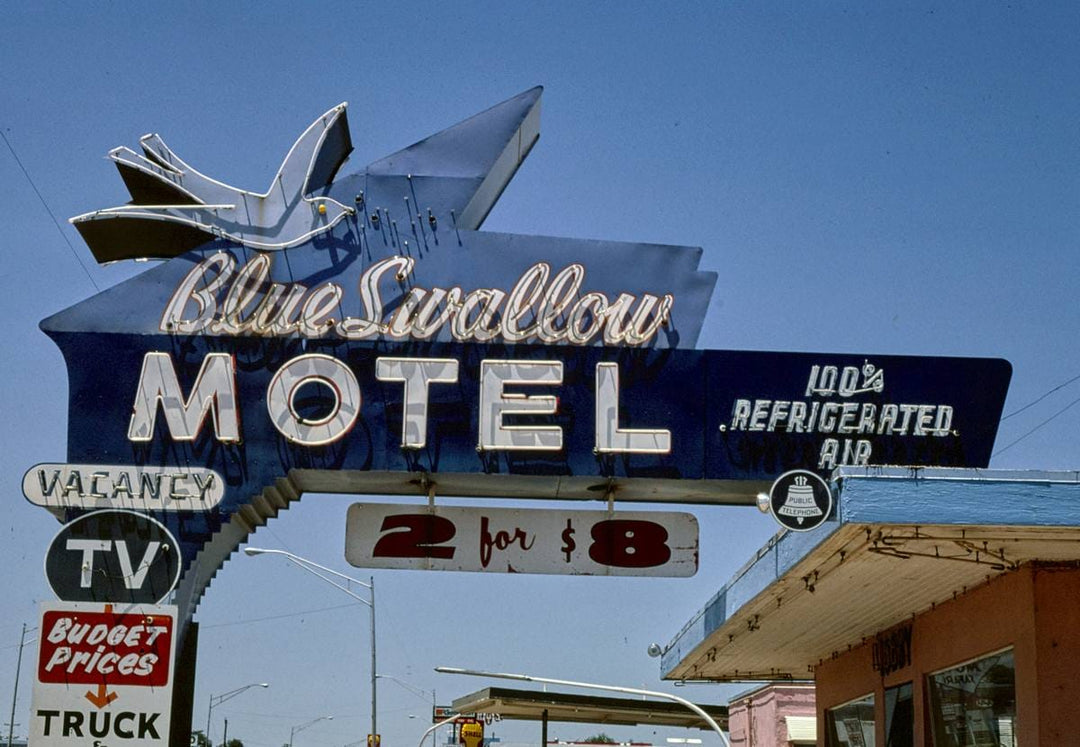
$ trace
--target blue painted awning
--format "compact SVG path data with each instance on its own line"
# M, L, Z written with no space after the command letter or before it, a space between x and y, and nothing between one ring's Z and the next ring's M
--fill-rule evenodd
M838 493L835 515L815 531L778 533L693 617L664 650L660 666L665 679L740 681L806 679L820 661L939 603L1030 561L1080 561L1080 472L883 468L841 468L832 476Z

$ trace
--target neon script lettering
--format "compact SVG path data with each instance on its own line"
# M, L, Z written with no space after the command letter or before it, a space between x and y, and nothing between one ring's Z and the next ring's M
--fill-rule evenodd
M350 340L377 338L427 340L436 338L444 328L454 341L588 345L599 341L606 345L640 346L648 343L669 320L675 296L621 293L614 300L601 292L582 292L586 277L586 267L574 262L553 275L549 263L538 262L525 269L509 292L495 288L477 288L467 292L460 287L406 287L405 281L413 272L415 259L396 255L373 263L360 276L357 289L363 313L359 318L343 315L345 288L330 280L311 288L299 283L278 283L270 280L273 257L259 253L240 267L229 253L218 252L195 266L177 286L165 308L160 324L161 332L183 334L325 337L332 334ZM388 312L387 296L401 302Z

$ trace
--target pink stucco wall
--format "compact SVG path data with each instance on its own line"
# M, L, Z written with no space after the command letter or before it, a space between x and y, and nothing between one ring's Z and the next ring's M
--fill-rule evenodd
M736 699L729 704L729 730L732 747L787 747L789 743L785 716L813 716L815 712L814 686L768 685Z

